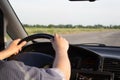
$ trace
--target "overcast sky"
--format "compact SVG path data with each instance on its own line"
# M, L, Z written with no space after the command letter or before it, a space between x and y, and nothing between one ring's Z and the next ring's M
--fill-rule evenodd
M97 24L108 25L120 25L120 0L99 0L95 2L89 2L85 1L81 2L71 2L68 0L9 0L18 16L20 19L22 23L27 24L39 24L43 25L54 24L68 24L79 25L77 24L86 25L93 25Z

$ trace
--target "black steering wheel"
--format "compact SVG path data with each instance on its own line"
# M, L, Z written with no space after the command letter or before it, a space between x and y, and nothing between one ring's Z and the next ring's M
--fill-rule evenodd
M24 41L28 41L26 42L33 41L35 39L41 38L50 39L54 39L54 36L49 34L43 33L38 33L40 34L35 34L27 37L21 40L18 44L19 44Z
M26 65L30 66L39 67L39 68L44 67L52 63L53 63L53 59L55 59L53 57L44 53L38 52L34 52L28 51L30 52L22 52L17 55L12 57L12 58L9 59L12 60L10 59L20 61L22 62ZM21 40L18 44L19 44L24 41L28 41L26 42L33 41L35 39L41 38L50 39L54 39L54 36L50 35L51 34L40 33L39 34L35 34L27 37Z

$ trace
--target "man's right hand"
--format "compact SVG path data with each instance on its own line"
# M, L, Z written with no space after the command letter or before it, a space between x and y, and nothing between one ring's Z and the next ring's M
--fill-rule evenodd
M53 65L53 68L57 68L58 69L64 74L65 78L65 80L69 80L70 78L71 72L71 68L69 59L67 51L68 51L69 46L68 41L64 38L57 34L55 34L54 39L55 40L52 40L53 47L55 50L56 54Z
M69 45L68 41L64 38L57 34L54 35L54 40L52 40L53 47L56 53L56 55L58 54L58 55L62 55L63 54L63 52L67 52L68 51ZM62 52L62 53L61 53Z

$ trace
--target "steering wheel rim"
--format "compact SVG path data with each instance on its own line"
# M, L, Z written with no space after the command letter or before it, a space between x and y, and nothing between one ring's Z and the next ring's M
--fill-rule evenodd
M15 60L20 61L29 66L39 67L39 68L43 67L45 64L45 66L48 65L53 62L53 58L54 60L53 56L48 55L44 53L38 52L39 53L35 52L32 52L32 54L29 50L28 52L22 52L17 55L13 56L10 58L8 59L11 60ZM22 43L24 41L28 41L26 42L33 41L35 39L41 38L50 39L54 39L54 36L50 35L51 34L40 33L38 34L31 35L21 40L18 44ZM37 57L33 59L32 58L32 57L31 56ZM38 58L43 58L41 60ZM43 63L40 64L41 61ZM46 61L47 58L48 61ZM39 66L38 64L39 64L41 65ZM31 63L34 62L36 63Z
M54 39L54 36L49 34L44 33L40 33L38 34L34 34L29 36L22 39L18 44L22 43L23 41L30 42L28 41L33 41L35 39L41 38L50 39Z

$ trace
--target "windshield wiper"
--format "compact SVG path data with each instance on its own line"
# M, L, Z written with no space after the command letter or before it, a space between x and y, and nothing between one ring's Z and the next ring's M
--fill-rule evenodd
M96 46L105 47L106 45L105 44L97 43L84 43L80 44L75 44L77 47L77 45L80 46Z

